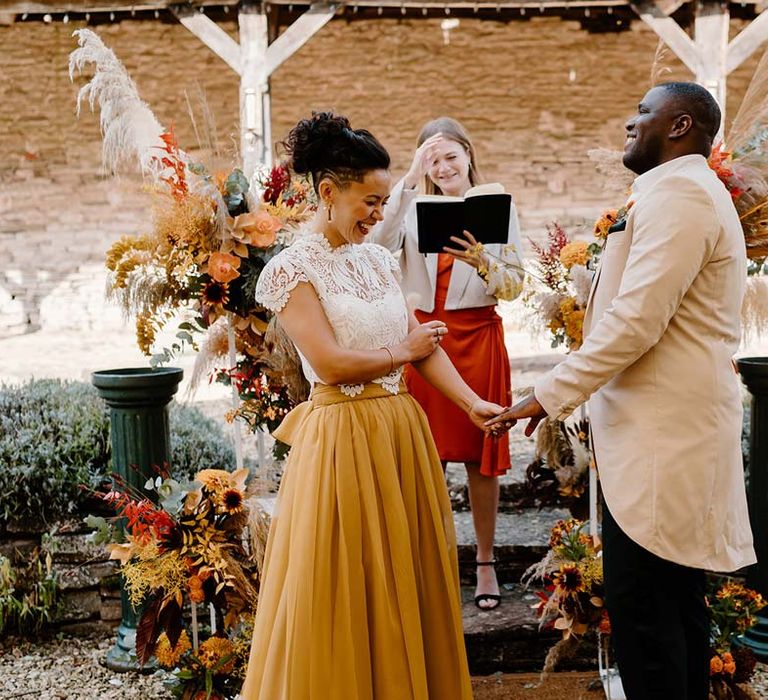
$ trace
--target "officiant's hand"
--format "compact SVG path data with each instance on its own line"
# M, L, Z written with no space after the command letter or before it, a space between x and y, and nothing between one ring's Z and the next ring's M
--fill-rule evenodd
M436 157L436 148L443 140L442 133L437 133L427 139L416 149L411 166L404 178L404 184L406 188L412 189L418 186L420 180L425 176Z
M455 259L465 262L473 267L477 270L483 269L487 270L489 266L490 260L488 256L483 250L482 244L479 244L470 232L465 230L464 233L465 238L451 236L451 240L458 245L456 248L444 247L443 251L451 256Z
M498 429L493 429L488 427L487 423L489 418L497 416L504 411L503 407L497 404L480 399L477 399L471 406L468 414L470 418L475 425L486 433L495 434L502 432Z
M541 420L547 416L546 412L533 394L485 423L485 429L492 428L495 426L500 426L504 429L508 429L514 426L518 420L530 418L524 432L526 436L530 437L533 433Z

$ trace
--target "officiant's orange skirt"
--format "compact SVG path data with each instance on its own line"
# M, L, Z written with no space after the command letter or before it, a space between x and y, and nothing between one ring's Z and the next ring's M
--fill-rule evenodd
M415 311L420 323L438 319L446 323L449 333L442 338L441 345L466 383L483 399L505 406L511 405L511 371L504 339L502 320L493 306L447 311L444 307L454 258L441 254L438 259L438 269L434 313ZM486 476L500 476L511 467L508 433L499 438L488 437L470 421L465 412L429 384L413 368L407 367L406 378L409 391L425 410L441 461L480 463L480 473Z
M472 694L463 636L456 545L452 513L442 471L423 411L407 392L393 395L377 384L367 384L363 392L351 398L333 386L315 386L310 400L293 410L274 435L291 446L269 534L248 670L241 694L244 700L472 700Z

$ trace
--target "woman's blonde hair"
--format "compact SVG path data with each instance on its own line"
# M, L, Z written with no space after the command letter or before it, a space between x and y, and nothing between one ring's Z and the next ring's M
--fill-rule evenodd
M481 179L477 165L474 146L466 129L460 122L449 117L440 117L425 124L418 137L417 146L421 146L425 140L438 133L442 133L445 138L454 141L462 146L469 156L469 180L471 186L478 185ZM428 194L442 194L440 188L435 185L427 174L424 179L424 191Z

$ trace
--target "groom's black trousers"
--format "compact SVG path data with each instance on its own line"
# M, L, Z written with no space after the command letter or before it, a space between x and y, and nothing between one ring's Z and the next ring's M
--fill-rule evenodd
M603 511L604 576L607 607L611 622L613 646L627 700L708 700L710 648L709 644L710 622L705 600L705 573L701 570L688 568L662 559L639 546L622 531L604 504Z

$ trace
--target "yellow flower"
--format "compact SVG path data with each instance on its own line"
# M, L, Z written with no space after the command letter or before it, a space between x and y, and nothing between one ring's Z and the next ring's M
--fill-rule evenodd
M209 669L214 669L225 657L233 655L234 651L234 646L230 640L222 637L211 637L200 645L197 656L203 666ZM234 669L235 658L233 657L223 665L216 669L216 673L224 675L231 673Z
M561 249L559 258L561 263L569 270L576 265L586 265L589 259L588 244L583 241L574 241L567 244Z
M166 668L173 668L177 665L180 658L185 652L192 648L189 639L185 630L182 630L175 647L171 648L170 641L165 632L161 633L158 639L155 652L155 655L160 665Z

